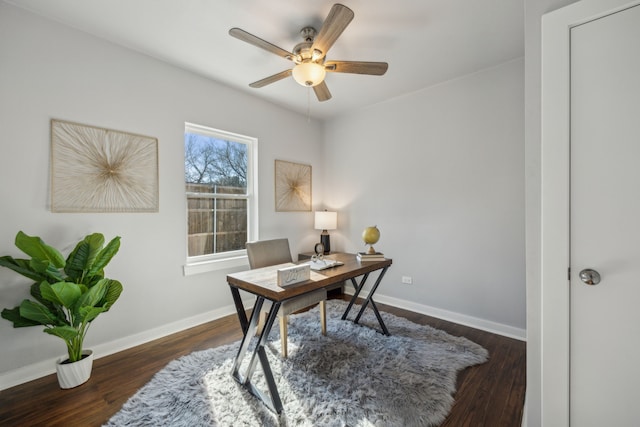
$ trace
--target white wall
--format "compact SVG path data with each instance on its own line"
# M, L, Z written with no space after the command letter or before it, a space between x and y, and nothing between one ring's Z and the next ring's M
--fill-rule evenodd
M308 123L306 118L182 70L0 3L0 255L21 255L12 243L18 229L41 237L56 247L66 247L90 232L102 232L108 240L116 235L122 236L121 250L107 269L108 275L123 282L124 292L112 310L95 321L87 338L87 346L100 348L121 338L163 332L189 323L190 317L204 320L222 312L232 312L232 301L225 279L226 271L183 277L182 268L186 259L183 134L185 120L259 138L260 237L288 236L294 253L309 249L317 237L311 213L276 213L274 209L273 164L275 158L305 163L313 165L314 203L318 204L322 197L321 128L317 122ZM49 154L51 118L55 118L156 137L159 141L160 207L158 214L54 214L49 211ZM29 375L18 369L42 362L51 373L54 357L66 353L63 341L42 333L41 328L13 329L10 323L2 319L0 325L0 388ZM27 296L29 281L4 268L0 272L0 308L13 307Z
M339 230L332 234L332 242L349 251L362 250L360 235L365 226L377 224L382 238L375 247L393 259L394 263L378 292L379 298L420 311L516 336L523 336L525 325L524 180L524 93L523 84L524 62L522 58L401 97L331 121L325 125L325 163L331 172L326 175L326 204L339 211ZM412 276L413 285L401 284L401 276Z
M540 164L541 132L541 16L546 13L575 2L577 0L525 0L525 139L526 211L526 257L527 297L527 411L525 415L525 422L529 427L539 426L541 422L541 395L541 356L540 331L541 312L540 241L541 230L540 217L541 207L540 196L541 168Z

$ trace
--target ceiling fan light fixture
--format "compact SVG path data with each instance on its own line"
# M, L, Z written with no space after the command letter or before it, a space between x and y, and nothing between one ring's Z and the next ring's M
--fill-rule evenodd
M323 82L326 75L326 72L323 65L311 62L305 62L296 65L291 72L296 82L305 87L313 87Z

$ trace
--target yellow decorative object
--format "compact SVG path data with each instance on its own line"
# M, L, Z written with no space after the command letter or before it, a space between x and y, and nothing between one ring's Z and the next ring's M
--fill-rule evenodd
M375 254L376 252L374 248L373 249L373 244L377 243L380 237L380 232L376 225L369 227L365 228L362 234L362 238L365 244L369 245L368 254Z

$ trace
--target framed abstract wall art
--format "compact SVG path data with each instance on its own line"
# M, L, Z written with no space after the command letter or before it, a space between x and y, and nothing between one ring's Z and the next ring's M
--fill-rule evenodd
M151 137L64 121L51 119L51 212L158 212L159 207L158 168L158 140Z
M311 171L311 165L307 165L280 160L275 160L275 210L279 212L296 211L311 211Z

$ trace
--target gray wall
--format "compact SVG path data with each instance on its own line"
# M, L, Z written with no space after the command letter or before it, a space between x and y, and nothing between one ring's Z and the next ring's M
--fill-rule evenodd
M407 95L331 121L325 125L325 163L331 172L326 178L326 203L339 211L340 230L346 251L362 250L360 235L364 227L376 224L381 231L381 238L376 248L395 260L384 285L378 291L394 304L464 323L483 323L485 327L516 335L525 335L524 223L523 58ZM401 284L401 276L412 276L413 285Z

